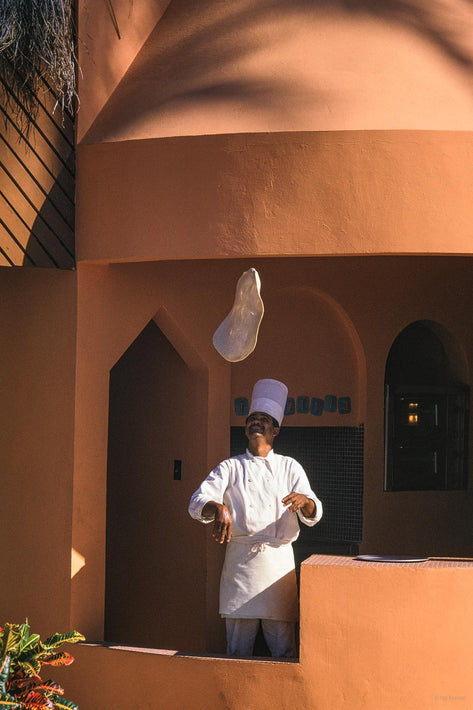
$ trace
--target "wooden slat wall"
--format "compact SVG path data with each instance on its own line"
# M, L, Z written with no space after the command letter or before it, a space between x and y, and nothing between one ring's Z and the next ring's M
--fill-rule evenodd
M21 266L19 265L70 269L74 267L74 127L73 117L57 108L54 112L55 97L44 81L43 88L38 96L40 106L38 116L28 135L23 134L17 121L0 104L0 265ZM13 96L16 104L24 114L22 103Z

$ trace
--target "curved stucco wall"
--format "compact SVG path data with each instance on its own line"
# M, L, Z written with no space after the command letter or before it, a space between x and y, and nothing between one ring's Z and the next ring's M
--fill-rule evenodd
M463 0L405 0L385 3L378 0L324 0L320 2L285 0L172 0L160 19L166 3L161 1L154 12L145 16L137 5L130 13L126 0L116 3L123 39L118 42L111 19L100 2L95 9L88 0L81 0L84 36L82 53L86 74L79 91L83 92L78 138L88 143L184 135L254 132L388 129L470 130L473 105L471 86L473 59L473 6ZM149 38L138 51L148 32Z
M77 188L77 261L121 261L216 258L250 256L290 256L380 254L471 254L473 214L470 186L473 182L473 144L470 132L392 131L264 133L168 138L79 146Z
M77 54L80 70L77 76L80 109L76 114L76 123L77 139L79 142L116 88L169 4L170 0L157 0L147 3L133 3L128 0L116 0L112 3L92 0L80 0L76 3L78 32Z

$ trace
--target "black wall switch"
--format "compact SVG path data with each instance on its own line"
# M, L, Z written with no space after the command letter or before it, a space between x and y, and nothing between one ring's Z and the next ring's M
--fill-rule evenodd
M174 460L174 465L173 476L174 480L181 480L181 475L182 461L180 460Z

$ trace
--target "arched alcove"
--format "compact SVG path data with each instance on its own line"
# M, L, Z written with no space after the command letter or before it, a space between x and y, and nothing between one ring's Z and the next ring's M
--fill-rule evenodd
M152 319L110 371L107 501L105 640L110 642L151 647L200 650L204 636L205 611L203 550L199 535L186 512L188 500L195 485L196 472L205 470L205 420L206 378L203 372L189 367ZM189 579L197 592L189 598Z
M234 398L249 396L251 383L257 379L270 376L283 381L288 385L290 397L306 396L312 398L324 399L326 395L350 398L350 412L341 414L337 406L333 412L323 408L322 412L301 414L295 406L294 412L286 417L285 426L298 425L302 426L359 424L365 420L366 408L366 363L364 351L357 331L347 313L329 293L306 286L291 286L264 293L265 314L260 327L257 349L245 361L232 366L232 394ZM240 423L232 411L234 425Z
M466 484L468 376L466 362L461 347L442 325L428 321L417 321L407 326L394 340L387 358L385 376L385 490L443 490L464 488Z

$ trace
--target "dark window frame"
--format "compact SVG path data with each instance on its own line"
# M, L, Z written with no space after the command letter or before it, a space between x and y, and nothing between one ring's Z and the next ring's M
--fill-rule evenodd
M465 490L467 486L469 395L469 387L459 384L422 386L393 384L385 383L385 446L384 491L442 490ZM409 410L409 405L418 403L418 419L409 424L409 416L416 416L415 408Z

